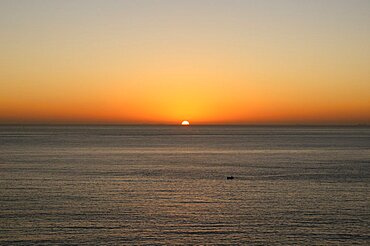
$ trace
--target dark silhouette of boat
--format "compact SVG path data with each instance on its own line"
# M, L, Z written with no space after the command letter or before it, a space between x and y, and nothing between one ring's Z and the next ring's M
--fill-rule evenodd
M232 176L227 176L227 180L233 180L235 178Z

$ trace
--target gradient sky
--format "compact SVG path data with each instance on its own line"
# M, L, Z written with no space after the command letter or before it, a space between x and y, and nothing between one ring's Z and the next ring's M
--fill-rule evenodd
M237 124L276 123L332 123L349 124L370 122L370 2L366 0L265 0L185 0L181 1L139 0L85 0L0 0L0 123L43 122L160 123L176 123L186 119L193 123L233 123Z

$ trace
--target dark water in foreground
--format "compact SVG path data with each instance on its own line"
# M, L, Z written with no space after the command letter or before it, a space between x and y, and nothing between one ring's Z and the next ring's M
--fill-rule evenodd
M36 126L18 127L0 126L0 244L157 244L302 244L355 244L370 245L370 128L330 127L219 127L134 126ZM228 175L236 176L234 180L225 180Z

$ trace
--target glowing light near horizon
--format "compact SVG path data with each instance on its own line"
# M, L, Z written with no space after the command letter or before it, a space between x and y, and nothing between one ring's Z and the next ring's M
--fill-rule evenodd
M189 126L190 125L189 121L185 121L187 120L183 121L182 121L181 125L185 126Z

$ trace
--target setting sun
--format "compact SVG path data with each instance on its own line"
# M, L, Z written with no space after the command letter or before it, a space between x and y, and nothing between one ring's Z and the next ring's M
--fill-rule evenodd
M185 121L187 120L183 121L182 121L181 125L185 126L189 126L190 125L189 121Z

